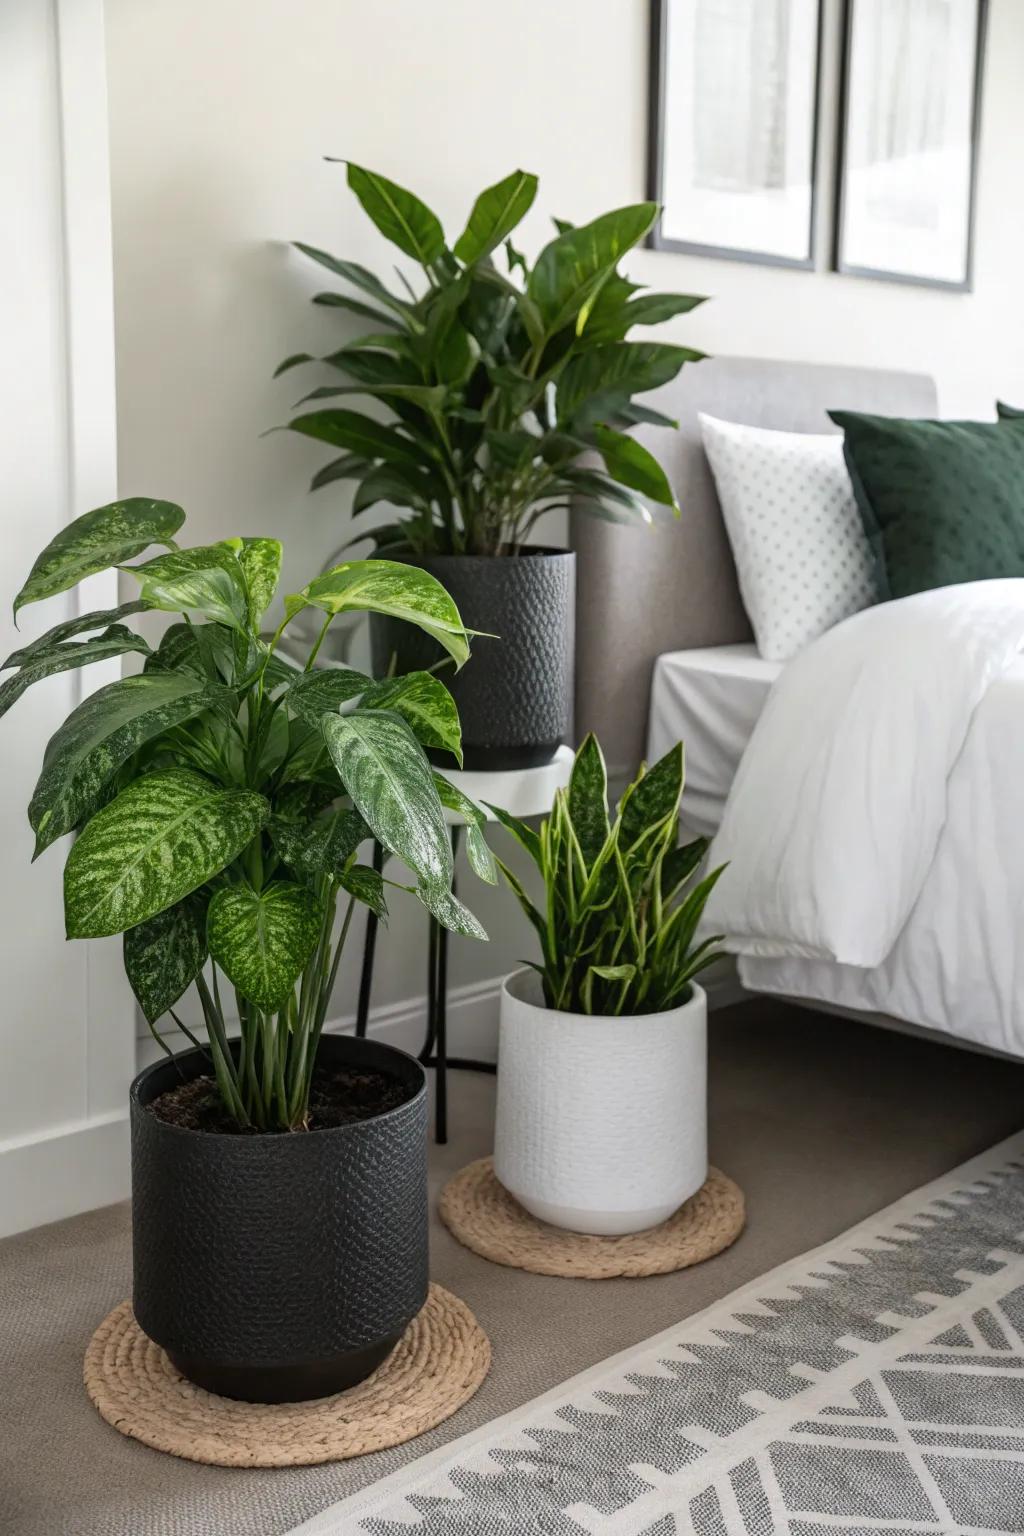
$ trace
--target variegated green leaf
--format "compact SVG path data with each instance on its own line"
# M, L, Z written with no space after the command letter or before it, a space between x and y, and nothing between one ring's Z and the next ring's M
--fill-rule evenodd
M0 666L0 670L23 666L40 654L86 631L106 629L124 618L145 610L146 605L140 601L123 603L114 609L92 611L61 622L53 627L37 639L13 652Z
M229 548L219 545L176 551L126 570L141 582L141 597L150 606L164 611L194 613L243 633L247 631L248 597L238 558Z
M124 936L123 955L126 974L145 1017L151 1025L175 1004L197 975L207 959L205 906L196 896L190 896L127 931Z
M373 686L373 679L365 674L346 668L319 668L302 674L295 678L288 691L287 704L291 711L308 725L318 728L322 714L336 711L341 705L358 698Z
M281 543L277 539L265 538L243 538L237 556L245 581L248 593L248 615L250 628L255 632L258 628L260 618L269 606L276 592L280 576L283 552Z
M435 772L434 780L443 806L463 818L465 825L467 856L471 866L479 878L490 884L497 884L497 866L485 836L486 817L483 811L465 794L441 775Z
M462 762L461 729L457 708L450 692L438 678L428 672L418 671L374 684L366 693L361 707L396 710L408 723L422 745L451 752L460 766Z
M75 519L58 533L38 557L14 604L15 617L23 606L69 589L88 576L124 562L141 553L152 544L169 544L184 521L184 510L175 504L143 498L130 498L90 511Z
M239 992L264 1012L274 1013L283 1005L316 946L322 920L322 910L309 888L288 882L275 882L258 893L247 886L222 886L211 899L207 920L207 935L212 958L220 966Z
M270 826L271 837L284 862L297 874L307 877L327 874L338 880L360 844L370 836L370 830L358 812L348 809L340 809L309 823L292 823L276 816Z
M469 657L469 639L455 603L439 581L422 568L386 560L363 560L341 564L319 577L295 596L331 614L349 611L370 611L405 620L416 625L437 640L460 667Z
M133 652L148 654L149 648L145 641L122 625L113 625L102 635L83 642L54 645L48 650L39 652L19 668L16 674L0 686L0 718L30 685L48 676Z
M223 790L191 770L176 768L150 773L128 785L114 800L92 818L70 852L64 875L65 918L68 938L101 937L123 932L181 900L232 862L262 828L270 812L264 797L246 790Z
M184 673L148 673L117 680L89 696L74 710L48 743L41 772L29 808L29 821L36 834L36 856L59 837L72 830L116 770L143 743L217 705L233 703L233 694Z
M432 772L422 749L405 720L392 712L357 710L347 715L324 715L320 727L343 786L378 840L409 866L426 885L450 887L453 871L451 846Z
M386 922L389 916L387 904L384 893L384 882L381 873L371 867L360 865L354 865L342 873L338 881L343 889L369 908L380 921Z
M590 732L577 752L568 788L568 803L569 813L583 857L588 869L592 868L608 836L609 824L607 797L607 772L602 752L594 735Z
M631 785L623 797L620 808L621 823L619 844L626 856L646 830L664 821L678 810L684 779L684 750L681 742L673 747L648 771Z
M444 928L464 936L486 941L487 933L471 911L448 889L427 884L422 884L416 888L416 895L425 907Z
M669 850L663 860L661 872L661 893L663 902L668 902L682 887L699 866L707 852L709 845L709 838L701 837L685 845Z

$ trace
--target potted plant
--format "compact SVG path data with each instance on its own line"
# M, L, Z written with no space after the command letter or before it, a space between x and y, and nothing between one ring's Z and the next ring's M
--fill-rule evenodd
M500 867L539 937L542 961L506 979L501 998L497 1113L494 1162L496 1177L532 1214L554 1225L586 1233L618 1235L646 1229L666 1220L706 1179L706 998L693 977L718 958L719 935L696 942L697 925L720 868L692 884L707 848L705 838L678 847L679 806L683 783L683 748L679 744L627 788L613 822L608 814L606 765L596 739L588 735L577 753L570 781L538 832L495 807L495 813L536 863L544 882L545 906L539 911L509 868Z
M547 761L572 726L575 576L574 555L528 543L539 517L574 500L607 517L650 519L648 501L679 511L666 476L654 457L625 431L638 422L676 425L634 398L673 379L683 364L704 355L683 346L626 340L633 327L654 325L701 303L695 296L640 292L618 269L621 258L650 231L659 209L650 201L610 212L579 228L556 220L558 233L531 265L509 238L536 198L537 178L519 170L479 194L462 233L450 248L438 217L415 194L349 161L347 183L376 227L423 270L423 285L396 293L365 267L300 243L297 248L343 281L346 290L318 293L312 301L365 320L365 333L317 359L305 352L290 356L276 372L319 361L336 376L304 397L289 428L340 451L312 477L313 490L346 478L355 482L354 519L383 504L397 509L398 519L365 531L378 551L429 570L452 592L468 626L482 633L477 666L451 682L461 715L467 767L507 768ZM426 638L400 630L387 615L371 619L375 666L381 672L394 659L399 673L432 665L442 654ZM348 396L364 396L379 407L372 416L352 407Z
M144 669L89 694L51 738L29 809L38 854L67 833L77 833L64 870L66 936L90 938L122 934L126 973L150 1026L167 1013L195 1048L144 1070L131 1088L135 1316L191 1380L227 1396L279 1402L328 1394L360 1380L382 1360L425 1300L427 1285L426 1096L423 1070L412 1058L383 1044L322 1033L341 954L357 902L386 915L384 880L357 860L357 849L371 834L405 862L417 897L446 927L484 939L480 925L452 893L452 854L441 807L445 799L471 817L469 849L479 872L494 880L473 807L427 764L424 743L460 757L458 714L444 685L428 674L380 684L350 669L311 670L317 650L336 615L370 609L427 629L458 667L468 658L467 636L454 602L431 575L415 567L374 560L341 564L284 601L284 616L268 644L258 628L277 586L283 550L274 539L242 538L190 549L174 542L185 514L167 502L132 499L87 513L64 529L38 558L14 609L67 590L92 573L115 565L140 585L137 600L65 621L7 658L0 714L36 679L129 652L144 657ZM297 613L318 612L319 632L302 671L281 658L276 644ZM154 650L123 621L148 608L179 614ZM179 998L194 984L209 1037L202 1045L174 1010ZM152 545L165 550L132 565Z

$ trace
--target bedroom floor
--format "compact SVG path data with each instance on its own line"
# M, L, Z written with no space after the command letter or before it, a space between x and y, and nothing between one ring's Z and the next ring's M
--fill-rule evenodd
M91 1329L131 1289L128 1207L113 1207L0 1243L0 1378L4 1382L0 1447L0 1531L19 1536L278 1536L369 1481L543 1392L577 1372L705 1307L789 1257L815 1246L1024 1125L1024 1067L777 1003L757 1001L719 1012L711 1018L711 1126L713 1159L741 1183L748 1198L748 1229L733 1249L701 1267L657 1279L599 1282L551 1280L493 1266L460 1248L436 1222L432 1234L432 1275L470 1303L493 1341L495 1367L478 1395L453 1421L408 1446L352 1462L298 1471L229 1471L179 1462L121 1438L98 1419L81 1387L81 1354ZM456 1168L490 1150L494 1079L454 1073L451 1086L451 1144L432 1150L433 1193Z

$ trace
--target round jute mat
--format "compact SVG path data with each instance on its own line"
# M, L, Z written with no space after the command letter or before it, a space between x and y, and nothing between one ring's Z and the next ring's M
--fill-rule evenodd
M326 1398L293 1404L261 1405L232 1400L209 1393L180 1376L161 1349L142 1332L127 1300L116 1307L96 1330L86 1352L84 1370L85 1389L104 1419L123 1434L151 1447L192 1461L221 1466L258 1467L302 1466L349 1458L401 1444L444 1422L476 1393L490 1366L490 1343L466 1304L443 1288L431 1283L427 1301L387 1360L366 1380L350 1390Z
M470 1163L446 1185L440 1199L440 1215L446 1226L463 1245L492 1262L548 1276L593 1280L666 1274L709 1259L732 1244L740 1234L745 1220L744 1196L738 1186L722 1172L711 1167L706 1183L669 1219L655 1228L621 1237L591 1236L556 1228L530 1215L498 1181L490 1157Z

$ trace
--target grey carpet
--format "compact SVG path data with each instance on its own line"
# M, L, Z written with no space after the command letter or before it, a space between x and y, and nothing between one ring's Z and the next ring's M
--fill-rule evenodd
M1024 1118L1024 1067L770 1002L757 1002L714 1015L711 1030L711 1147L713 1159L743 1185L749 1201L749 1227L734 1249L703 1266L671 1276L640 1281L566 1282L495 1267L463 1250L436 1224L432 1237L432 1273L471 1304L493 1341L495 1367L480 1393L453 1421L413 1444L357 1461L301 1471L231 1471L185 1464L123 1439L97 1418L81 1387L81 1354L92 1327L130 1289L128 1218L125 1206L98 1212L0 1243L0 1526L4 1536L278 1536L333 1502L456 1436L548 1390L588 1366L665 1329L798 1253L832 1238L868 1215L1018 1129ZM452 1142L433 1154L434 1191L456 1168L490 1150L493 1081L458 1073L451 1082Z

